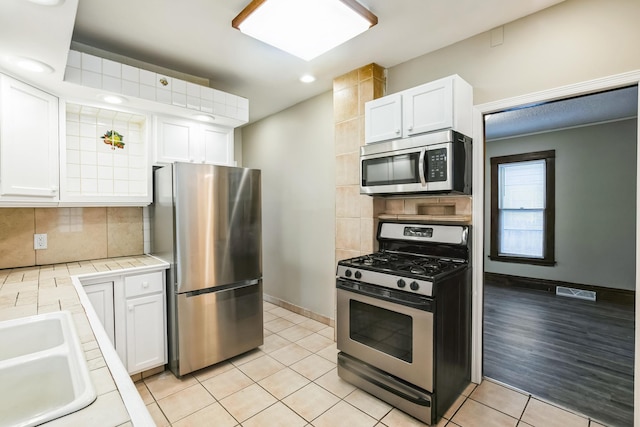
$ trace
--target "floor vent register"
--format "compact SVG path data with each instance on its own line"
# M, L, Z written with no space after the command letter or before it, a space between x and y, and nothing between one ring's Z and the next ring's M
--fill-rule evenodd
M577 289L568 287L560 286L556 286L556 295L575 298L587 300L592 301L596 301L596 292L592 291Z

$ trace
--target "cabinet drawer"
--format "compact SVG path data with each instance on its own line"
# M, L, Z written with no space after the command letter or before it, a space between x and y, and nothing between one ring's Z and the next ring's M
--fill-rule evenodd
M163 288L163 278L162 276L163 272L155 272L125 277L125 296L126 298L153 293L162 292Z

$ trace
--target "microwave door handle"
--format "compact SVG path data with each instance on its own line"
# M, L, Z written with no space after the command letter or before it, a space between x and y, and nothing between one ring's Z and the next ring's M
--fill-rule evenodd
M425 187L427 186L425 169L424 164L425 157L426 153L426 148L421 150L419 158L419 169L420 181L422 186Z

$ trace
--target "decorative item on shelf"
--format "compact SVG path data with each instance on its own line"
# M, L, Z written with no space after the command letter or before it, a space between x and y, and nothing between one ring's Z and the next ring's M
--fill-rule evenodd
M112 150L116 148L124 149L123 135L114 130L109 130L101 137L104 141L105 144L110 145Z

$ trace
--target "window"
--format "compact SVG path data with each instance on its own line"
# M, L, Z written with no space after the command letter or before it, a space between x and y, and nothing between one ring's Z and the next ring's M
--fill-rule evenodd
M497 261L514 262L543 265L555 265L554 252L555 210L555 150L491 158L491 243L490 258Z

